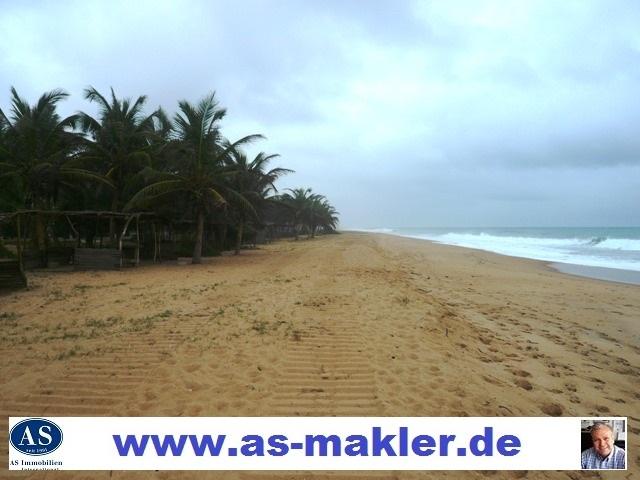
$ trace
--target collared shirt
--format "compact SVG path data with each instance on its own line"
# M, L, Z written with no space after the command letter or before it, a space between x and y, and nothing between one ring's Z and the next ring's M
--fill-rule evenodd
M622 449L614 445L610 454L605 458L601 457L595 450L593 447L582 452L581 461L582 469L625 469L625 450Z

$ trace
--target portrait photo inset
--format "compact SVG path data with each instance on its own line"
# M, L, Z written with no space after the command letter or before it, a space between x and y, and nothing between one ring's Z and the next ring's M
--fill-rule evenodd
M595 420L591 419L589 420L582 420L581 425L582 444L581 463L581 469L625 469L626 455L625 451L626 441L626 429L625 420L613 420L599 419Z

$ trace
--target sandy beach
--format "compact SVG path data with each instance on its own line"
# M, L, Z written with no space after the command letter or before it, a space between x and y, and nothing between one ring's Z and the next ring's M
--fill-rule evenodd
M539 262L380 234L346 233L308 240L281 241L233 256L209 258L201 265L152 265L115 271L30 273L30 290L0 295L1 413L3 419L2 451L7 452L7 417L24 415L69 416L577 416L629 416L628 472L600 476L631 479L640 467L640 287L565 275ZM12 473L13 478L461 478L584 478L580 472L370 472L326 474L118 472Z

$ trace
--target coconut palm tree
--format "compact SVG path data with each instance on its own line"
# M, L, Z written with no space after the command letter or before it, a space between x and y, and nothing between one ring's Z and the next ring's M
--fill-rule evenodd
M0 129L2 133L2 145L0 149L0 176L12 179L21 199L22 207L40 210L54 210L61 190L67 188L73 188L81 181L96 181L107 185L111 183L101 175L79 168L78 155L83 139L73 131L78 119L76 114L61 119L56 110L57 104L69 95L62 90L57 89L43 94L35 105L31 106L11 87L11 112L10 116L0 109ZM41 256L41 263L46 266L46 229L44 216L36 213L35 230L36 244Z
M143 108L146 102L146 96L140 96L133 102L129 99L118 99L112 88L110 101L92 87L88 87L84 92L85 99L97 103L99 111L97 119L81 111L78 117L82 130L90 139L83 155L85 161L92 162L95 168L101 170L112 183L110 211L119 211L129 198L127 198L137 174L151 163L151 155L154 144L162 140L163 135L167 135L168 130L166 117L160 109L148 115L143 114ZM112 244L116 242L115 218L110 218L109 234Z
M319 228L324 231L335 231L338 223L338 213L323 195L318 195L317 197L312 199L309 209L308 220L312 237L314 237Z
M298 238L302 230L306 227L309 207L314 197L311 188L297 188L295 189L287 189L289 193L286 193L278 197L279 202L289 209L290 215L289 220L294 229L296 241Z
M256 219L261 209L269 200L269 195L277 192L275 181L280 177L294 171L284 168L274 168L270 170L266 170L268 163L273 159L280 156L276 154L268 155L261 151L253 160L249 161L245 153L235 149L227 159L226 162L232 173L229 183L234 190L250 203L251 209L246 208L244 203L236 205L232 203L233 209L233 216L236 221L236 231L235 254L239 254L244 229L248 220L252 218Z
M297 188L295 189L288 189L290 193L286 193L278 197L278 201L288 209L290 220L295 230L296 239L298 239L299 233L306 230L312 239L319 228L329 231L335 230L338 222L338 212L334 209L323 195L313 193L312 188Z
M173 159L166 172L148 170L150 183L135 194L125 208L130 209L137 205L150 205L163 197L181 195L186 198L192 207L196 222L196 233L192 260L194 264L201 263L205 217L213 211L227 204L228 199L251 209L251 204L241 195L228 186L227 180L232 174L227 167L231 155L238 148L262 137L258 135L249 135L233 143L226 140L220 133L219 121L225 116L227 110L220 108L215 98L215 93L211 93L195 105L183 100L179 102L179 112L174 117L172 138L168 148Z

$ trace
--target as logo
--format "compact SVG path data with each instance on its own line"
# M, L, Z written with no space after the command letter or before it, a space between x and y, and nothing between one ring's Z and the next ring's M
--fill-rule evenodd
M33 418L24 420L16 424L10 431L10 441L12 446L19 451L28 455L43 455L51 453L59 447L62 442L62 430L54 423L48 420L41 418Z

